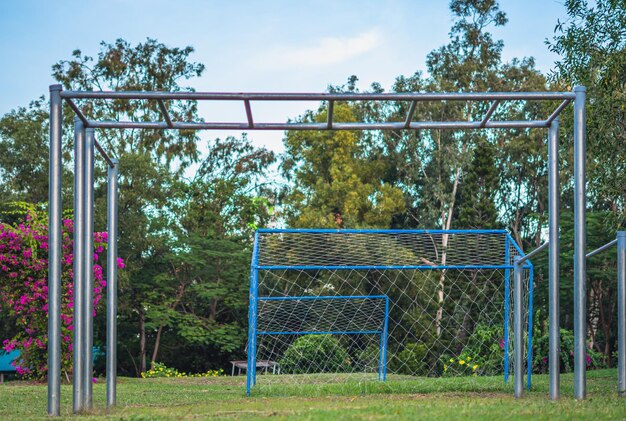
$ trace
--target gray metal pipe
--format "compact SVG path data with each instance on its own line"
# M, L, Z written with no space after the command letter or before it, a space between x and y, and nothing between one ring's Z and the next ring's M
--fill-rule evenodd
M550 124L555 120L557 119L560 114L563 110L563 109L567 107L571 101L571 99L566 99L558 106L548 118L546 121L549 125Z
M62 85L50 85L50 128L49 167L49 204L48 215L49 219L48 248L48 383L48 414L54 416L60 416L61 345L61 337L62 255L62 100L60 94Z
M626 397L626 231L619 231L617 234L617 293L618 307L617 311L618 331L618 342L617 346L618 350L618 392L619 396Z
M587 315L586 302L586 223L585 218L586 196L585 160L586 154L586 88L578 85L574 90L576 97L574 107L574 391L575 399L586 399L586 319Z
M523 269L521 260L519 256L515 256L514 263L514 291L513 295L514 303L514 343L515 347L514 352L514 395L516 399L522 397L523 391L523 378L524 374L523 363L523 331L522 308L523 304L522 295L522 277Z
M586 254L587 259L596 255L606 250L616 244L617 244L618 239L615 239L594 250Z
M140 129L154 129L201 130L281 130L329 130L328 123L264 123L256 122L251 128L248 122L234 123L212 122L173 122L171 128L164 122L103 121L91 120L88 125L93 128ZM414 130L437 129L492 129L499 128L503 129L518 128L546 128L549 124L544 120L533 120L529 121L487 121L483 126L481 121L431 122L411 122L408 126L403 122L355 123L348 123L332 122L331 130L398 130L409 129Z
M549 241L546 241L546 242L542 244L538 247L529 253L523 256L519 256L519 260L520 264L523 263L528 260L535 256L545 249L545 248L549 246Z
M482 128L486 127L486 125L489 120L499 105L499 100L495 100L491 105L487 111L483 119L480 124L481 129Z
M96 149L105 160L109 166L110 167L114 166L112 158L110 158L106 152L102 147L99 142L98 143L96 139L95 143L95 147Z
M560 395L560 322L559 318L560 312L559 283L559 253L560 249L559 226L560 189L559 184L559 141L558 137L559 119L555 118L550 125L548 143L548 198L549 214L548 218L549 224L548 232L549 252L549 289L548 293L549 311L549 398L553 400L559 399Z
M117 248L118 226L118 161L114 160L114 166L109 168L108 173L108 186L107 195L108 199L107 216L108 229L107 272L107 338L106 361L106 395L107 407L111 407L116 405L116 385L117 363Z
M269 101L362 101L366 100L377 101L431 101L452 100L456 101L519 100L554 100L575 99L575 93L569 92L519 92L447 93L241 93L219 92L158 92L136 91L63 91L62 98L87 99L150 99L173 100L215 100L228 101L232 100Z
M92 406L92 384L93 362L92 354L93 338L93 298L94 278L93 274L94 248L93 232L94 228L94 162L95 134L93 128L87 128L85 132L84 179L84 207L85 211L84 218L83 244L84 250L83 255L84 261L83 265L85 284L83 291L83 316L84 329L83 350L84 354L83 361L84 372L82 377L83 385L83 410L90 410Z
M81 412L84 407L83 395L84 351L84 336L83 301L85 284L84 257L85 249L84 245L85 217L85 180L84 176L85 168L85 129L81 120L75 116L74 123L75 127L74 138L74 257L73 265L74 279L74 302L73 323L74 327L73 348L73 413Z

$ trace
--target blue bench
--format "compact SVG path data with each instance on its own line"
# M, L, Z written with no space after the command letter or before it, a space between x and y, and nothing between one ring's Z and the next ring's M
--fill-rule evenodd
M21 352L17 351L13 351L9 353L3 352L5 351L0 351L0 383L4 383L4 374L13 374L16 372L15 367L13 367L11 363L15 360L19 358Z

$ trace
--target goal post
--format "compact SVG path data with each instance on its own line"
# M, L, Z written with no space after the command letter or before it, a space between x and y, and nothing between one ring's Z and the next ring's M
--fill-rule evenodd
M511 284L515 257L524 255L511 236L505 230L336 230L314 229L260 229L255 235L250 277L248 351L246 388L248 395L257 384L318 384L411 379L417 377L503 375L507 382L515 347L524 347L529 387L532 364L532 265L528 260L524 266L522 300L525 331L523 344L515 344L510 332L515 298ZM271 374L257 376L257 365L277 367Z

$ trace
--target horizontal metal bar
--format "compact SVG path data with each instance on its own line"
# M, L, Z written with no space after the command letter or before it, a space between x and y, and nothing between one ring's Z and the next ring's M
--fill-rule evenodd
M258 297L258 301L288 301L311 300L338 300L345 299L343 300L358 299L385 299L389 298L385 295L360 295L358 296L274 296Z
M281 228L261 228L256 231L260 233L304 233L337 234L508 234L508 231L495 229L470 230L454 229L449 230L435 229L430 230L426 229L417 230L413 229L401 230L403 229L311 229Z
M151 99L174 100L219 100L226 101L230 100L273 101L327 101L331 100L342 101L429 101L452 100L456 101L517 100L544 100L575 99L575 92L495 92L473 93L368 93L243 93L221 92L156 92L134 91L61 91L61 97L67 99Z
M258 270L445 270L470 270L493 269L513 269L514 265L404 265L353 265L349 266L333 265L270 265L265 266L261 265L254 268Z
M256 335L299 335L322 334L344 334L348 335L365 334L382 334L383 332L379 330L371 330L367 331L283 331L258 331Z
M492 104L481 122L480 125L481 128L485 128L486 125L490 118L497 108L501 101L497 100L492 103Z
M161 99L157 99L157 102L168 127L169 128L173 128L173 124L166 107L163 100Z
M85 115L83 114L81 109L70 99L66 100L71 109L74 111L76 115L82 122L85 127L85 128L89 128L89 122Z
M543 250L549 245L549 241L547 241L529 253L524 256L521 256L519 260L516 261L520 264L531 258L539 253Z
M549 125L550 124L557 118L564 108L568 106L571 101L571 99L566 99L560 104L548 118L546 121Z
M602 252L616 244L617 244L617 239L615 239L591 252L586 255L586 259L594 256Z
M102 157L106 160L110 168L114 168L115 167L115 163L113 161L102 147L96 139L95 144L95 146L98 151Z
M190 130L275 130L283 131L288 130L328 130L328 123L255 123L253 128L247 123L203 122L174 122L171 128L166 123L158 122L105 121L98 121L90 120L87 126L95 128L142 129L167 129ZM531 120L529 121L490 121L482 128L480 122L412 122L407 129L404 122L355 123L342 123L336 122L332 124L332 130L395 130L410 129L415 130L438 129L484 129L539 128L549 127L545 120Z

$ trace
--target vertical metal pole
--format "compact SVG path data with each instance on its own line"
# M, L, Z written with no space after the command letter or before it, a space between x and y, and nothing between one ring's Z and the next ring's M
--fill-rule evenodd
M106 393L107 407L111 407L116 405L116 384L117 362L117 255L118 219L118 170L119 164L117 160L113 160L114 166L108 168L108 199L107 216L108 230L107 271L107 339L106 362Z
M533 300L534 288L534 266L528 262L529 264L528 268L529 274L529 284L528 313L527 330L528 334L527 343L527 389L531 391L532 383L532 379L533 341L533 310L534 304Z
M85 211L84 207L85 199L84 177L85 165L85 129L81 120L77 116L74 120L75 130L74 139L74 257L73 271L74 275L74 302L73 323L74 327L73 350L73 412L77 413L83 411L84 340L83 298L85 285L84 258L84 251Z
M619 231L617 234L617 290L618 308L617 312L618 330L618 342L617 346L618 350L618 392L619 396L626 397L626 231Z
M558 152L559 142L558 137L559 119L557 118L552 123L549 129L548 142L548 184L549 226L548 230L549 252L549 376L549 398L553 400L559 399L560 393L560 324L559 317L560 313L559 290L559 217L560 197Z
M504 278L505 283L504 288L504 330L503 334L504 350L504 359L503 363L504 369L504 382L508 383L510 369L509 362L509 330L510 308L510 269L505 269ZM511 264L510 259L510 240L508 234L505 237L505 265L508 266Z
M514 309L514 392L515 398L521 398L523 391L523 332L522 309L523 304L522 295L522 278L523 268L519 261L520 257L516 255L514 266L514 289L513 293Z
M586 318L587 314L586 303L586 224L585 218L586 196L585 162L586 152L586 110L585 106L586 96L586 87L578 86L574 88L575 94L574 117L574 395L575 399L586 399Z
M88 410L92 408L92 384L93 362L92 355L93 333L93 266L94 248L93 244L94 216L94 160L95 136L93 127L85 130L85 151L84 160L85 164L84 173L84 186L85 190L84 201L85 217L84 221L85 227L83 232L84 236L83 244L84 250L84 267L85 287L83 290L83 313L84 333L83 364L84 369L83 378L83 391L84 409Z
M49 203L48 210L49 214L48 265L48 309L49 313L48 324L48 414L54 416L60 416L61 345L61 298L62 292L61 288L62 236L62 101L60 94L62 85L50 85L50 135L49 158Z

